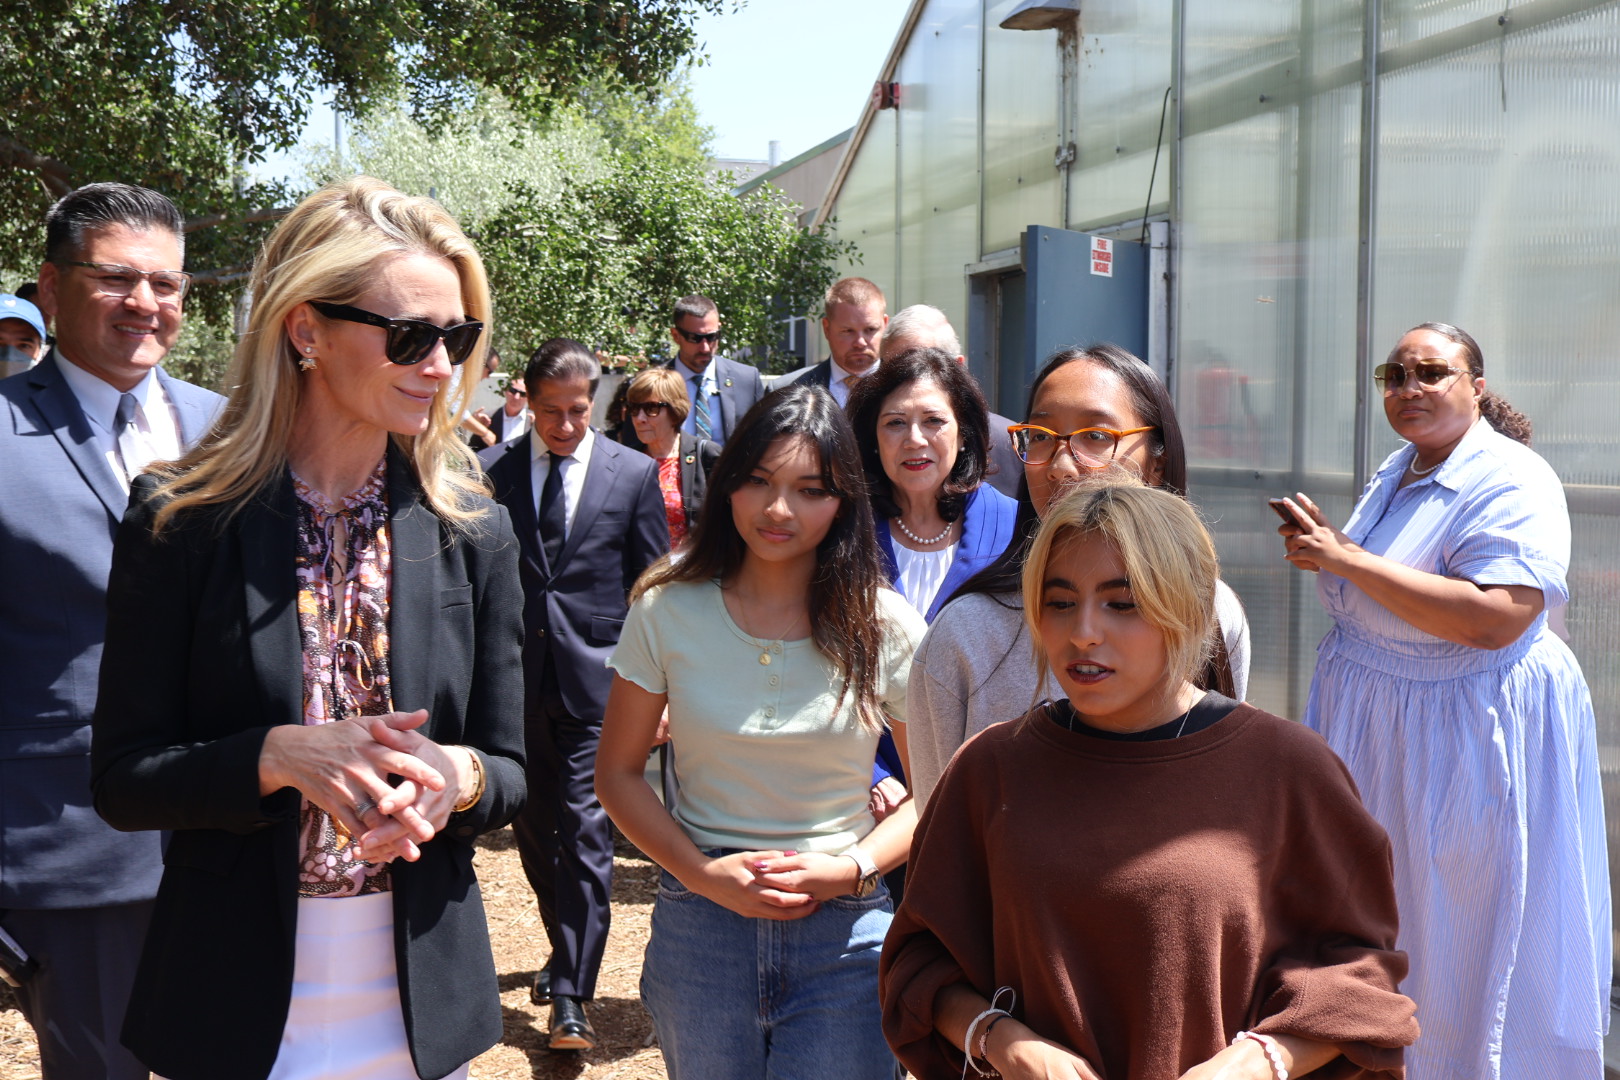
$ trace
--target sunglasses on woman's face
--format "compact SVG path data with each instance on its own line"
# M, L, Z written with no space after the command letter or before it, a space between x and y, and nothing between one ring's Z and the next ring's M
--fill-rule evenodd
M327 318L381 327L387 331L385 354L390 363L404 366L415 365L426 358L442 338L452 365L460 365L470 356L484 327L480 321L470 321L446 328L425 321L410 319L390 319L352 306L311 300L310 306Z
M633 417L639 413L644 413L650 418L654 418L660 415L668 407L668 403L659 401L630 402L626 407L627 415Z
M1462 370L1443 360L1418 360L1409 372L1403 365L1391 362L1382 364L1373 369L1373 378L1384 390L1386 394L1397 393L1404 389L1409 379L1415 379L1424 390L1437 391L1454 375L1461 374Z

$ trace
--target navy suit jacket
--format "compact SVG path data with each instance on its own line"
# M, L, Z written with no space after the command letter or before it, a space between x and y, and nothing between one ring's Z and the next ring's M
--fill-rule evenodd
M597 432L571 529L554 567L548 562L540 541L532 480L530 440L521 440L487 467L497 500L508 508L519 543L521 579L525 597L523 658L528 709L537 707L546 657L551 656L563 705L575 717L600 723L613 674L605 665L618 641L627 610L629 590L642 572L668 550L670 541L656 465L651 458L614 442Z
M103 822L91 807L89 751L106 619L106 591L115 533L129 499L107 461L54 352L31 369L0 382L0 908L48 909L103 906L149 899L156 893L161 863L160 835L122 836ZM159 370L156 375L177 416L183 443L193 444L203 435L223 400L217 394L171 378Z
M825 389L830 389L830 383L832 363L830 359L785 374L774 384L773 389L801 381L806 385L819 386Z
M173 1080L259 1080L271 1073L292 995L301 843L299 792L289 787L260 798L258 757L272 726L302 722L303 662L297 608L297 503L286 473L226 521L218 510L189 511L152 537L154 478L141 476L117 542L109 585L106 643L93 743L95 807L121 830L174 830L122 1037L143 1063ZM518 668L521 602L508 516L487 499L471 533L454 533L428 508L405 455L390 446L388 474L391 575L387 616L391 700L398 711L428 710L421 733L439 743L476 747L488 781L482 798L421 846L420 860L391 864L395 951L407 1039L421 1076L443 1076L500 1039L499 993L473 861L475 838L512 820L526 797ZM119 837L129 847L158 833L145 831Z
M720 416L718 425L710 436L714 442L723 443L736 428L742 416L764 396L765 391L758 369L717 355L711 362L720 400ZM689 377L688 370L673 359L664 365L682 376L683 381Z

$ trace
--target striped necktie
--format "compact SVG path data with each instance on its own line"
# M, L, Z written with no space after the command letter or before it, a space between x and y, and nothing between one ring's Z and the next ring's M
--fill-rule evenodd
M695 396L693 404L694 434L698 439L712 439L712 423L706 379L700 376L694 380L694 390Z

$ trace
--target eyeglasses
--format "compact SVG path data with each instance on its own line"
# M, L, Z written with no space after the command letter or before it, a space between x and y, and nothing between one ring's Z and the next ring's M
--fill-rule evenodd
M527 398L526 390L517 388L509 385L503 389L506 394L517 396L521 398Z
M1410 371L1398 363L1385 363L1376 367L1373 372L1374 381L1381 385L1386 395L1397 393L1403 390L1409 378L1415 377L1421 388L1427 391L1436 392L1453 376L1462 373L1462 369L1456 368L1446 361L1436 358L1417 361Z
M443 339L451 365L460 365L470 356L483 330L483 324L475 320L444 328L425 321L410 319L390 319L352 306L311 300L311 307L328 318L386 328L385 354L390 362L404 366L414 365L425 359L439 341Z
M131 295L141 280L148 280L154 297L160 302L180 302L189 290L192 275L179 271L162 270L143 271L125 265L79 261L66 261L57 265L85 268L95 271L94 279L99 290L105 295L123 297Z
M665 409L669 408L669 404L661 401L644 401L626 404L626 414L632 417L640 413L645 413L650 419L662 414Z
M1042 426L1025 424L1008 427L1014 450L1026 464L1043 465L1053 460L1060 445L1066 444L1078 464L1088 468L1105 468L1113 461L1120 440L1126 436L1156 430L1151 426L1122 430L1093 427L1077 430L1065 436Z
M716 344L721 336L719 331L707 333L693 333L679 327L673 328L688 342L694 345L700 345L705 343Z

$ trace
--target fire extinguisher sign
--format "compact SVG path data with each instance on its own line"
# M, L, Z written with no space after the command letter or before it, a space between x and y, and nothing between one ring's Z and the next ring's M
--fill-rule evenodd
M1113 245L1112 240L1094 235L1091 239L1091 274L1108 277L1113 277Z

